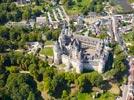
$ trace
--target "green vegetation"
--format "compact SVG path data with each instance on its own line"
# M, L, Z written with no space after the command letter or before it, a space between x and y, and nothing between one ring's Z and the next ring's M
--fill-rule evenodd
M128 33L127 33L123 35L123 37L125 41L128 48L128 53L132 55L134 55L134 32L133 31Z
M92 100L92 98L89 94L85 93L78 93L78 100Z
M129 3L134 3L134 0L128 0Z
M39 52L42 54L48 56L53 56L53 48L51 47L46 47Z
M100 98L97 99L99 100L115 100L115 96L112 94L107 92L107 93L102 94L100 97Z
M20 53L21 54L17 53L12 52L2 55L0 55L0 88L0 98L8 100L25 100L23 99L32 100L42 100L42 98L39 91L37 90L37 86L35 80L40 82L41 81L42 81L43 74L45 70L45 68L49 66L48 64L39 60L39 59L32 55L27 55ZM25 71L31 72L30 73L30 75L25 73ZM24 73L20 73L20 71L24 71ZM34 99L31 99L32 98Z
M13 50L13 49L15 50L19 48L24 48L24 47L26 43L27 42L36 41L40 41L40 42L42 41L41 37L41 33L36 34L38 33L35 31L33 31L29 29L21 27L16 27L8 28L4 26L0 26L0 52L4 52L8 49Z
M19 71L17 67L18 66L9 66L11 67L6 67L6 70L10 72L10 73L14 73Z
M106 39L104 38L108 37L108 34L106 33L102 33L97 36L97 37L101 39Z
M110 0L96 0L98 1L94 0L69 0L67 1L63 0L64 6L64 7L66 11L69 15L76 15L80 13L86 14L89 12L87 11L97 12L98 12L98 13L102 11L105 5L102 3L106 1L106 2Z
M44 16L47 13L43 13L43 11L48 12L46 11L51 11L54 6L49 2L45 2L42 0L34 0L29 4L23 5L25 6L16 5L13 0L1 0L0 3L0 62L0 99L5 100L42 100L41 93L45 93L46 98L51 97L47 100L55 99L70 100L92 100L94 96L95 100L115 100L115 95L119 95L119 89L120 83L124 83L128 80L124 75L126 68L125 64L124 64L126 57L123 52L117 44L110 44L113 49L112 53L116 55L114 59L111 55L110 57L110 61L113 62L112 69L105 73L106 74L100 74L95 71L87 72L82 74L78 74L74 72L63 72L63 70L58 70L57 66L58 67L64 70L65 65L63 64L56 66L48 64L49 60L47 58L42 60L37 52L35 55L31 54L27 54L27 47L25 44L28 42L33 42L37 41L43 43L45 47L38 53L48 56L53 56L53 50L52 46L58 38L61 31L61 28L55 29L51 29L47 26L40 29L34 27L33 29L29 27L23 26L7 26L7 22L11 21L12 22L19 22L23 20L27 21L32 18L42 15ZM86 15L89 11L95 12L99 13L102 12L105 5L104 3L110 0L61 0L64 5L63 5L68 14L73 15L82 13ZM134 41L134 36L133 32L128 34L124 35L126 41L130 42ZM103 31L98 37L103 39L107 36L104 28ZM129 52L134 55L134 46L129 46ZM108 83L110 79L116 80L119 84ZM74 26L71 26L74 32L76 30ZM102 75L108 79L104 80ZM89 31L88 35L91 35L91 31ZM59 0L56 0L57 4L59 3ZM123 23L124 27L127 23ZM42 39L42 35L44 35L44 39ZM99 90L94 90L95 87ZM88 30L84 30L83 33L87 31ZM107 63L108 67L111 66ZM110 85L113 87L108 87ZM54 18L54 16L51 17Z
M1 11L0 16L0 24L4 24L9 21L13 21L18 22L22 20L28 20L28 19L32 17L30 16L40 16L42 10L45 10L44 5L40 5L42 4L42 1L41 0L37 0L31 1L31 4L25 5L22 7L21 8L18 4L17 6L13 0L1 0L0 3L0 13ZM45 4L44 2L43 4Z
M33 98L37 100L40 100L41 98L41 96L39 96L39 92L36 88L36 84L32 77L30 75L26 74L12 73L14 74L11 74L8 76L7 83L5 87L6 90L4 90L8 92L7 93L9 96L9 98L14 100L15 99L19 99L21 100L26 99L30 100L29 99Z
M53 45L54 43L54 41L53 41L49 40L51 41L47 41L46 40L45 45Z
M124 41L125 40L127 42L133 42L134 40L134 32L133 31L125 34L123 34Z
M73 1L73 5L72 5L68 7L67 4L64 6L66 7L64 7L68 14L73 14L71 15L75 14L79 14L84 8L89 6L91 2L91 0L71 0ZM79 3L79 1L80 1L80 2ZM67 3L67 2L66 1L66 3Z
M91 92L91 88L94 86L100 87L99 86L102 84L103 80L101 75L96 72L87 73L79 75L74 73L68 73L58 72L57 74L57 71L51 68L47 68L45 72L49 72L50 73L45 73L44 76L45 91L46 89L50 95L55 97L58 98L64 97L68 98L72 98L71 95L69 96L71 88L70 86L71 84L75 84L75 85L78 89L79 92L83 93L87 93ZM84 98L84 95L79 95L78 98ZM68 94L68 97L65 96L65 94ZM76 95L77 97L77 92Z
M118 85L120 85L120 82L123 82L123 78L125 74L124 73L126 72L127 68L125 64L124 63L126 60L126 56L119 46L118 44L115 44L113 48L113 52L115 55L114 54L115 58L113 58L113 62L112 69L106 72L104 76L108 79L111 80L109 79L114 79L118 81Z
M47 27L45 27L44 34L45 35L47 40L53 40L54 41L58 39L59 35L61 30L59 29L57 29L53 30L55 29L50 29Z

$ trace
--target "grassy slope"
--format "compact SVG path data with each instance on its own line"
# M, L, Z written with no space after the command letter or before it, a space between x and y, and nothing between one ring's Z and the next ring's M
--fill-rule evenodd
M70 8L69 8L65 5L64 7L66 11L69 15L78 14L81 12L84 7L88 7L90 4L92 0L82 0L82 2L77 2L77 0L73 0L75 1L75 5L74 5Z
M51 47L47 47L43 49L39 52L42 54L43 54L47 56L53 56L53 49Z
M134 0L128 0L128 2L133 3L134 3Z
M53 45L54 43L54 41L47 41L46 40L45 45Z

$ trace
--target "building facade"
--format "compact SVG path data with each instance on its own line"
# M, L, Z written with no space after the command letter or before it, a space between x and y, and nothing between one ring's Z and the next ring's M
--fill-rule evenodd
M101 40L97 38L88 37L80 35L74 34L73 35L69 29L70 28L63 28L63 29L60 35L58 40L55 44L53 48L54 54L54 63L57 64L65 64L66 66L66 70L69 71L69 69L73 68L75 69L77 73L79 73L83 72L84 69L91 70L95 70L99 72L99 73L103 73L105 70L105 65L108 59L109 53L109 47L107 45L108 41L106 40Z
M130 65L129 73L128 82L128 87L127 100L134 100L134 59L133 57L130 61L129 65Z

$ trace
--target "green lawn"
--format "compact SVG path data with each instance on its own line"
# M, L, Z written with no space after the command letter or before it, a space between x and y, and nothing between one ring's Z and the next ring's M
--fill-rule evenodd
M57 66L61 67L66 67L66 65L64 64L61 64Z
M45 47L47 48L43 48L40 52L42 54L48 56L53 56L53 48L51 47Z
M45 45L53 45L54 43L54 41L47 41L46 40Z
M101 96L95 100L115 100L115 96L112 94L108 92L102 94L101 95Z
M87 93L78 93L78 97L77 95L78 99L79 100L93 100L91 96Z
M134 32L130 32L126 34L123 34L123 38L125 41L126 42L133 43L134 36Z
M128 0L128 2L133 3L134 3L134 0Z
M71 5L73 6L69 8L65 5L64 7L67 13L67 14L71 15L75 14L79 14L83 9L84 8L89 6L92 0L82 0L82 2L77 2L77 0L74 0L75 4L73 5Z

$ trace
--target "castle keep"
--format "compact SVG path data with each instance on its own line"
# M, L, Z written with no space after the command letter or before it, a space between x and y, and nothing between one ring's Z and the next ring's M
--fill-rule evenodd
M71 32L68 28L64 28L61 33L58 40L55 44L53 48L54 54L54 63L57 64L65 64L66 66L66 70L68 71L72 68L76 69L77 74L78 73L80 73L84 70L83 69L91 70L95 70L99 72L99 73L103 73L105 70L105 65L108 59L109 53L109 47L107 46L108 42L107 40L103 40L96 38L84 36L83 35L73 34Z

